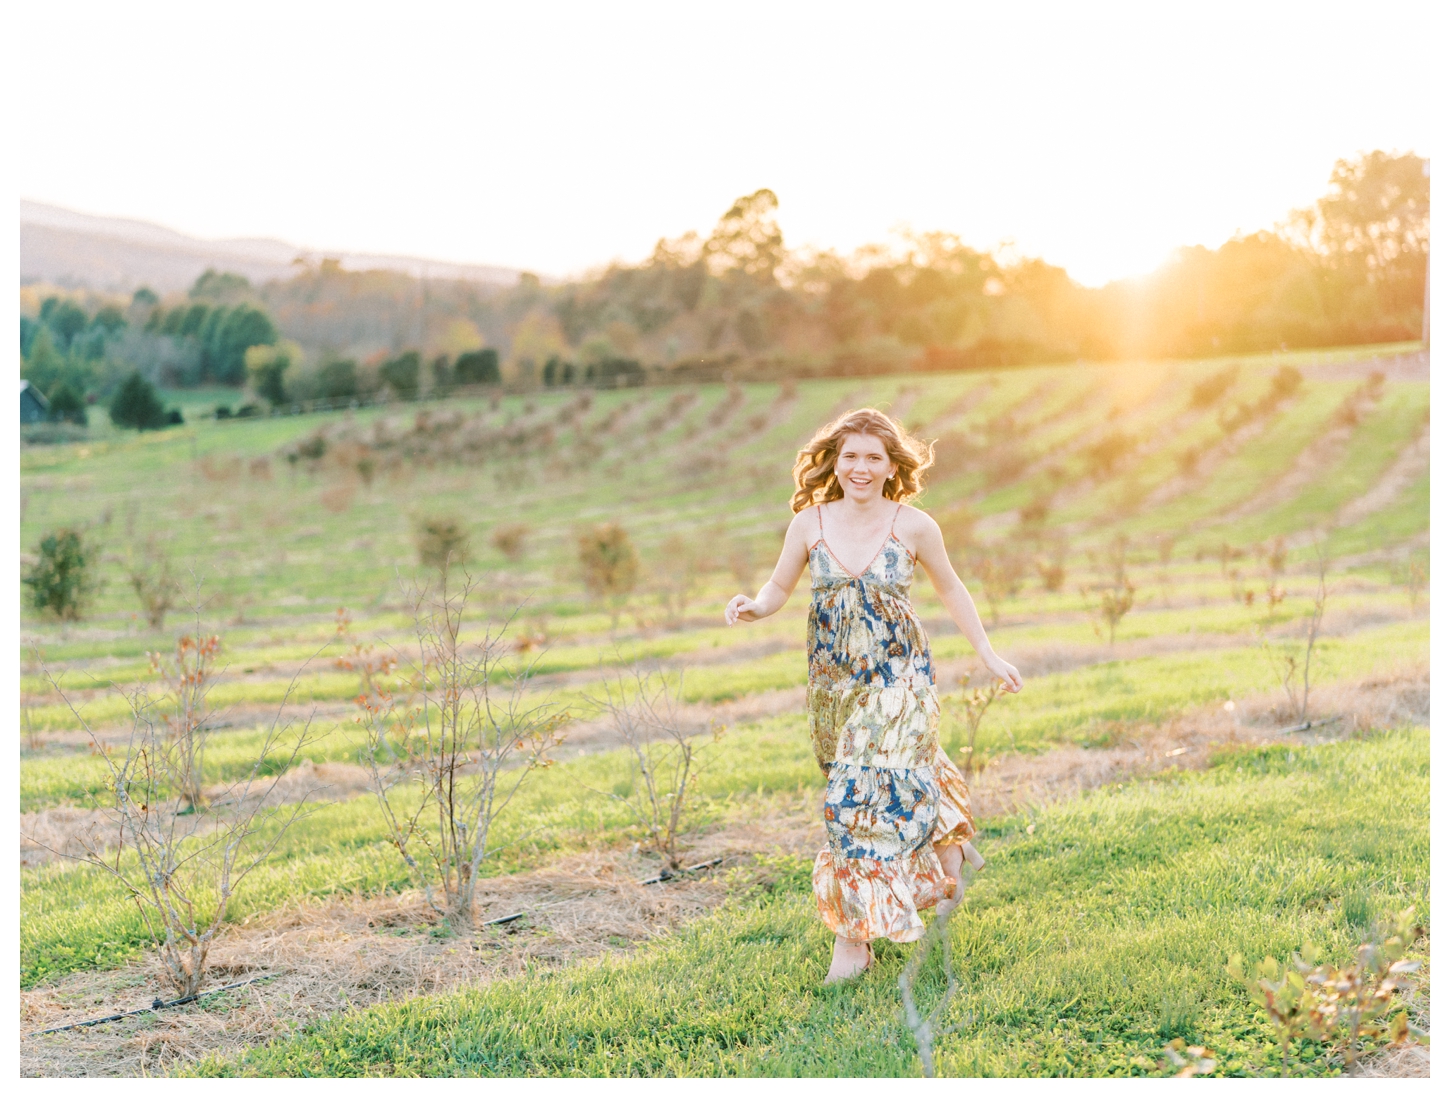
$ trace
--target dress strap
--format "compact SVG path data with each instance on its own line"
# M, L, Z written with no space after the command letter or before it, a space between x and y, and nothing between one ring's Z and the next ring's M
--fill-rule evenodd
M818 503L815 509L817 510L819 535L820 540L824 540L824 535L821 505Z
M894 526L900 511L903 505L902 503L898 503L896 510L893 514L893 518L889 534L894 536Z

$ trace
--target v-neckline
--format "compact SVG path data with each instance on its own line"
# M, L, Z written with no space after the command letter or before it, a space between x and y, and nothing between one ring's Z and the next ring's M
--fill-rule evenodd
M878 549L859 573L851 571L840 559L830 547L823 534L819 539L819 543L824 546L827 552L840 568L854 579L860 580L873 566L891 540L895 539L899 541L892 530Z
M900 504L898 504L886 537L873 555L859 572L854 572L846 566L831 548L824 534L823 521L823 511L818 503L818 522L820 533L818 541L841 569L854 579L859 580L870 570L891 540L895 539L905 547L896 536L894 532L894 524L900 510Z

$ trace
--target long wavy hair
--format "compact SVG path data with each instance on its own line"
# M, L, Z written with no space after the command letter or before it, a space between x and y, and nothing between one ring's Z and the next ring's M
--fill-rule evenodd
M810 443L798 452L793 471L796 488L791 503L793 511L798 512L810 506L843 498L844 492L836 477L834 469L843 439L850 434L867 434L882 440L889 460L897 466L897 471L883 486L883 495L891 501L908 501L922 492L922 476L934 462L934 443L924 443L910 435L898 421L876 409L863 408L847 412L817 431Z

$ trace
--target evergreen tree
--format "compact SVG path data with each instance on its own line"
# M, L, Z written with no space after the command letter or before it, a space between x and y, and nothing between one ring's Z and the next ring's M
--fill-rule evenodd
M490 347L461 354L454 365L454 374L456 382L461 385L488 384L497 384L501 381L498 352Z
M129 427L139 430L158 429L166 425L166 413L154 387L138 372L133 372L118 390L109 407L110 419L119 427Z
M49 396L51 420L71 422L81 426L87 425L88 420L85 401L82 395L65 380L61 380Z

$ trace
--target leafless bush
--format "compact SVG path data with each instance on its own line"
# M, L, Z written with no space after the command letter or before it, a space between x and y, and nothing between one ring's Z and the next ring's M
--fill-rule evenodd
M627 807L641 831L644 844L661 857L669 871L680 868L679 840L690 825L701 765L701 748L706 742L718 743L725 729L721 722L687 717L682 702L682 676L669 677L663 672L645 670L636 665L631 673L604 683L604 695L599 703L630 755L630 776L612 791L600 792Z
M144 684L126 695L132 716L131 734L123 751L101 741L52 676L46 676L86 733L107 770L104 791L96 800L101 824L78 840L80 852L56 850L56 854L95 867L114 878L136 904L170 981L181 996L196 994L204 974L207 956L240 882L267 857L306 809L307 794L289 804L279 804L267 797L310 740L310 721L297 731L275 719L238 780L213 788L209 805L201 804L201 760L210 732L204 702L212 681L212 660L220 644L198 627L178 642L165 693L154 698ZM295 677L282 704L289 703L296 683Z
M1417 558L1409 560L1391 571L1391 581L1404 588L1412 614L1417 610L1428 584L1428 569L1425 561Z
M532 531L528 525L523 523L513 523L498 527L493 533L490 539L492 545L502 553L509 561L516 562L523 559L527 546L527 538Z
M1236 363L1218 371L1194 385L1191 391L1189 404L1191 408L1202 409L1210 407L1221 399L1236 382L1240 368Z
M470 537L464 524L455 518L447 516L425 516L416 519L414 524L415 544L421 565L444 571L467 563L470 549Z
M1081 587L1080 592L1089 609L1098 619L1094 624L1094 633L1100 637L1106 629L1110 648L1115 645L1116 630L1122 620L1131 610L1135 602L1136 588L1127 575L1127 552L1129 543L1126 537L1119 535L1111 542L1107 555L1109 578L1094 585Z
M616 523L605 523L583 530L577 536L577 551L585 589L591 597L609 605L611 613L611 631L617 628L619 613L636 587L638 579L638 554L627 532Z
M454 589L444 571L435 585L410 589L416 651L402 666L406 686L398 693L382 690L358 698L365 745L362 754L389 837L430 906L460 931L474 926L476 887L484 861L502 845L490 843L495 824L533 770L550 765L549 753L563 740L559 731L568 714L548 700L536 701L527 694L533 665L514 671L504 630L488 630L478 642L461 641L465 612L476 585L470 576Z
M1065 582L1066 576L1065 562L1066 554L1066 546L1060 542L1054 546L1049 556L1036 558L1035 565L1044 590L1050 593L1055 593L1061 590Z
M1084 448L1083 454L1086 461L1089 474L1097 479L1105 479L1114 472L1124 459L1136 449L1137 441L1124 431L1114 430L1096 442Z
M976 577L987 600L991 618L994 625L998 623L1001 603L1017 594L1026 573L1026 566L1020 557L1010 551L1003 550L996 552L978 552L971 562L971 573Z
M1035 497L1019 509L1018 515L1020 524L1024 529L1032 531L1039 531L1044 527L1051 508L1051 495L1040 495Z
M975 543L975 528L978 517L968 504L961 503L942 510L935 516L947 549L952 552L962 552L971 548Z
M330 486L322 490L319 496L319 500L324 508L330 513L339 514L345 513L351 509L356 497L356 487L350 483L343 483Z
M227 482L239 476L242 468L242 459L235 455L225 455L205 454L198 459L197 466L206 480L214 482Z
M174 574L170 552L153 536L148 537L144 545L138 549L133 548L126 576L140 602L148 623L153 630L163 628L166 614L176 605L181 595L179 578Z
M955 749L961 757L961 767L964 773L969 774L982 768L975 755L975 747L978 729L987 711L1004 690L1001 680L993 679L986 688L978 687L968 691L971 675L970 671L962 676L955 702L967 731L967 742Z
M672 627L680 625L691 600L700 587L707 564L698 542L675 534L667 538L660 547L660 558L654 570L660 602L664 612L666 623Z
M1315 542L1316 585L1311 609L1304 619L1300 638L1288 644L1272 645L1267 636L1267 620L1260 625L1261 645L1275 671L1287 698L1290 716L1303 728L1309 728L1308 712L1312 680L1311 667L1316 645L1321 633L1328 593L1326 576L1328 564L1321 541Z

